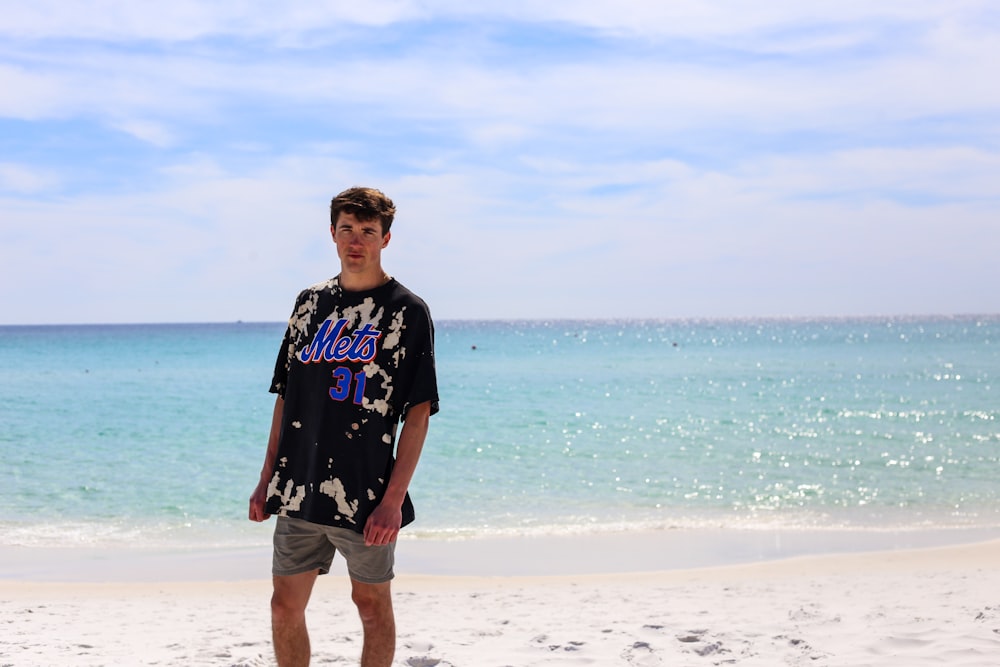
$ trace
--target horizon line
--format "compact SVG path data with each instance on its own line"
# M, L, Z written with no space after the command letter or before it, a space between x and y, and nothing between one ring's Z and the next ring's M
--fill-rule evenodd
M733 322L760 321L800 321L804 322L897 320L904 321L931 320L968 320L980 318L991 319L1000 318L1000 313L896 313L874 314L822 315L709 315L659 317L655 316L617 316L595 317L573 316L542 318L538 317L476 317L458 318L454 317L434 318L435 324L452 323L524 323L539 324L569 322L575 323L586 322ZM176 321L98 322L47 322L25 323L0 323L0 328L156 326L278 325L285 325L288 320L235 320Z

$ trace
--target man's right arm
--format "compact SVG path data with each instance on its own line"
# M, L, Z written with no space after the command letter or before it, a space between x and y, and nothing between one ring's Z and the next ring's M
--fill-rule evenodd
M275 400L266 454L259 481L249 501L249 519L258 522L266 520L271 516L265 512L265 504L267 497L267 490L273 474L282 422L284 402L283 398L279 395Z

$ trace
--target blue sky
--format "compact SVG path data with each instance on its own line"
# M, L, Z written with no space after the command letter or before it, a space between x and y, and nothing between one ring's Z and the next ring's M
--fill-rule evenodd
M337 273L336 256L327 232L329 198L351 184L375 185L394 198L399 212L383 262L388 270L428 301L436 318L699 317L1000 313L1000 11L989 1L781 2L305 2L275 3L174 1L161 7L121 0L0 2L0 323L284 321L299 289Z

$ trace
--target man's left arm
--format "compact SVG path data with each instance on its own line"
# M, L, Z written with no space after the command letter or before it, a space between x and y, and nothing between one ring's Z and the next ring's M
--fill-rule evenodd
M365 525L364 534L366 546L385 545L395 541L402 524L402 506L419 459L428 430L431 411L431 401L409 406L397 443L396 461L385 493L380 503L370 515Z

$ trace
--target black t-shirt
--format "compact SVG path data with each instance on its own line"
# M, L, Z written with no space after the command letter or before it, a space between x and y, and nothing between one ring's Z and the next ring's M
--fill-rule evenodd
M367 518L381 500L391 474L397 423L404 418L409 406L430 401L432 414L439 410L433 347L433 324L425 302L393 279L381 287L361 292L343 291L337 277L306 289L298 296L275 367L271 390L284 398L283 418L274 473L268 488L266 512L362 532ZM403 508L403 525L414 520L408 493Z

